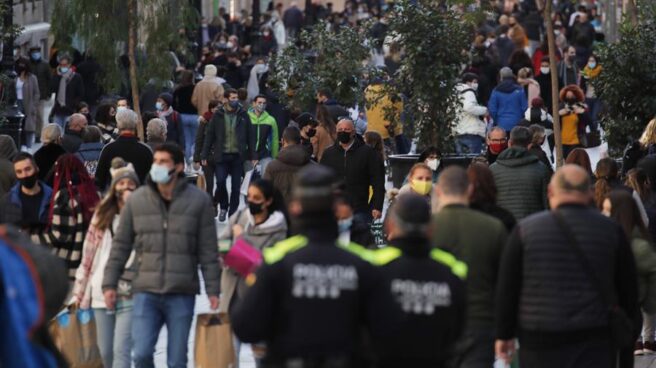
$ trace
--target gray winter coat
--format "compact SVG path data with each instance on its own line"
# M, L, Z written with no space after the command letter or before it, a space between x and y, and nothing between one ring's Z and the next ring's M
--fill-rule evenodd
M40 99L40 95L39 86L37 78L33 73L29 73L23 85L23 106L25 118L24 119L24 130L28 132L35 132L36 126L38 104ZM12 102L17 98L16 91L16 84L17 78L15 80L14 78L10 94Z
M168 210L155 185L149 178L146 185L141 187L131 195L121 213L119 226L114 237L110 256L104 274L103 289L116 289L120 277L133 248L136 252L136 275L133 282L133 293L148 292L160 294L199 294L198 266L200 265L208 295L218 296L220 287L216 228L211 201L207 194L179 177Z
M532 214L548 208L546 193L549 177L549 173L546 167L541 163L537 157L524 148L511 147L501 153L494 164L489 167L493 173L498 192L497 204L511 212L518 221Z
M229 219L229 223L219 237L220 240L234 241L232 229L235 224L240 224L243 230L242 238L251 245L260 250L272 246L278 242L284 240L287 236L287 224L283 214L277 211L270 215L268 219L263 223L258 225L253 225L253 219L247 208L237 212ZM243 296L247 289L247 285L242 277L232 269L224 267L221 278L221 287L222 293L219 308L219 313L228 313L231 306L235 303L236 299Z

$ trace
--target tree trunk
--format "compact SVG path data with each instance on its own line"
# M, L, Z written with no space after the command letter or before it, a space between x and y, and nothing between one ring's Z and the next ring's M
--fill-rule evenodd
M556 164L557 168L561 167L564 161L563 154L562 140L560 119L559 112L559 88L557 70L557 63L555 39L553 28L553 23L551 17L552 1L548 0L545 5L544 14L544 18L546 23L549 54L550 68L552 91L552 113L553 119L556 154Z
M635 27L638 25L638 17L636 3L635 5L635 0L626 0L625 5L624 3L625 9L625 14L627 14L629 19L632 26Z
M141 118L139 95L139 89L137 75L137 69L135 53L137 39L136 41L137 35L136 18L138 15L137 0L128 0L128 30L129 34L128 43L129 73L132 97L132 106L138 117L137 130L137 135L141 141L145 141L143 125Z

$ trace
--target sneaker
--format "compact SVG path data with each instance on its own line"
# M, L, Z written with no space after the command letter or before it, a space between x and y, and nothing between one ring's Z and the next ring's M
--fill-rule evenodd
M652 354L656 352L656 342L650 341L645 341L643 345L643 350L644 354Z
M224 222L226 219L228 210L222 209L221 210L219 214L219 220L220 222Z
M645 351L644 350L644 346L642 342L641 341L637 341L639 342L636 342L634 350L634 355L638 356L640 355L644 355Z

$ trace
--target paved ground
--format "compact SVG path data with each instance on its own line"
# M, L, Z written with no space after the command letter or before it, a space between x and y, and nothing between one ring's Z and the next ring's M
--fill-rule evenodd
M634 367L637 368L656 368L656 355L651 354L653 355L642 356L636 357Z

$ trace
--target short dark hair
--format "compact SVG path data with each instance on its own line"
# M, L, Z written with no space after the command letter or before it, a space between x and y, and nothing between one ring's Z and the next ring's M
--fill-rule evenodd
M165 152L169 153L175 164L179 164L184 163L184 154L180 146L175 143L170 142L166 142L154 148L154 152Z
M246 88L239 88L237 91L238 99L244 101L248 98L248 92Z
M127 97L119 96L116 100L118 104L118 101L124 100L129 103L129 99Z
M542 57L540 62L543 63L545 62L550 63L550 59L548 55L546 55Z
M268 100L267 96L262 94L259 94L254 97L253 102L257 101L260 97L261 98L265 100Z
M282 138L285 142L295 144L299 144L301 140L300 130L298 128L291 126L289 126L284 129L282 136Z
M330 89L323 87L325 88L320 88L317 90L317 94L324 96L330 99L333 97Z
M471 82L475 80L479 80L479 76L473 73L464 73L462 76L462 81L463 83L467 83Z
M465 169L459 166L449 166L442 171L439 176L437 185L446 195L462 195L466 194L469 183L468 175Z
M36 165L33 155L29 154L31 153L23 152L19 152L19 153L15 155L12 161L14 164L21 161L26 160L30 160L35 167Z
M233 88L229 88L225 90L224 94L224 98L226 98L226 99L230 97L230 95L234 94L238 95L238 91Z
M89 106L86 102L82 101L78 103L76 107L76 111L78 112L84 108L89 108Z
M510 133L510 140L513 146L518 146L526 148L530 144L532 140L532 135L528 128L521 126L515 126Z
M496 34L497 36L507 33L509 30L509 26L507 25L502 25L497 29Z
M220 104L220 101L218 100L211 100L208 105L208 108L210 111L215 108Z

